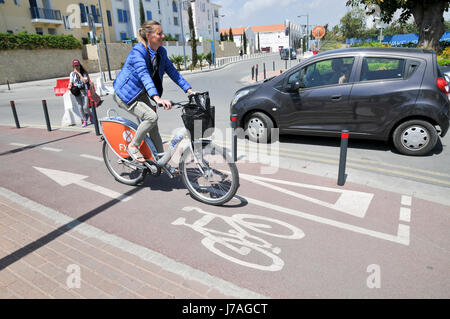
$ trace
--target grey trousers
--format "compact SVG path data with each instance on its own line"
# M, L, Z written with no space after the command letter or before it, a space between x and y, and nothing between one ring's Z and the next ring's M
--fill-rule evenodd
M71 95L72 103L77 105L80 112L81 117L82 121L88 121L89 117L91 114L89 106L89 101L88 94L86 90L81 90L81 94L75 97L72 93Z
M116 102L121 108L126 110L132 114L138 117L141 121L139 125L132 143L138 148L147 133L154 144L158 153L164 152L164 150L161 136L160 135L157 123L158 117L157 113L153 111L151 101L146 92L144 91L138 98L129 105L122 101L118 95L114 94L113 98Z

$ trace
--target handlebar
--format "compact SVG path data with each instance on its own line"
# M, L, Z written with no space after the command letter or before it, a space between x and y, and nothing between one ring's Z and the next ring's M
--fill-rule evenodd
M188 96L189 100L187 101L173 102L175 101L170 100L171 105L174 107L179 108L183 108L189 105L190 105L191 98L198 95L201 95L207 92L195 92L197 93L189 94ZM164 106L160 103L157 103L157 106L162 107Z

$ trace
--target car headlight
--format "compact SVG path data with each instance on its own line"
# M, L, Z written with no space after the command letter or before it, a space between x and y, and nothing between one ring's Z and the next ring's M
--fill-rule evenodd
M243 97L249 94L249 93L253 91L249 89L244 89L246 90L239 91L234 97L232 101L231 106L233 106Z

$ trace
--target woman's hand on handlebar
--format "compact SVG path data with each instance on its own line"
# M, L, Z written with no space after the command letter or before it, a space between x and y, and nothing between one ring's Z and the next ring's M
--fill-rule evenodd
M172 104L170 100L161 99L160 97L156 96L154 96L153 99L160 107L164 107L165 110L170 110L172 108Z
M189 89L185 92L189 95L194 95L198 93L198 92L195 91L191 89Z

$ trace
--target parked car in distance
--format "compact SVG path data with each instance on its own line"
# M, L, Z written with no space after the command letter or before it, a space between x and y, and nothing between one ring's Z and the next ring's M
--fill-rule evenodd
M295 49L293 48L285 48L280 51L280 55L282 60L296 59L297 55ZM289 53L289 49L290 51L290 56Z
M444 137L449 128L449 84L438 65L435 52L431 50L406 48L351 48L327 51L304 60L296 66L276 77L243 88L237 91L230 107L231 114L237 118L238 127L243 128L248 138L253 141L262 142L269 142L271 137L271 128L279 128L279 134L294 134L324 136L339 136L342 130L348 130L351 138L373 139L391 141L400 153L410 155L425 155L435 148L440 136Z

